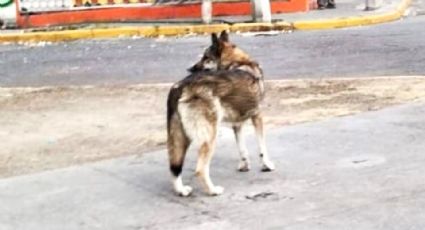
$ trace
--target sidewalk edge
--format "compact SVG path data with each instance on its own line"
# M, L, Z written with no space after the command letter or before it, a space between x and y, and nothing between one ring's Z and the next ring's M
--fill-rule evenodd
M360 26L377 24L382 23L394 21L400 19L403 15L406 10L409 6L412 0L402 0L402 2L397 6L395 10L388 12L375 15L365 16L356 16L344 18L338 18L322 20L315 20L297 21L292 24L295 30L311 30L330 29L339 28Z

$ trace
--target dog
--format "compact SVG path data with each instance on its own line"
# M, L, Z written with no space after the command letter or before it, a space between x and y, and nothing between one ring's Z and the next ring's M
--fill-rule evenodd
M205 51L200 61L193 65L189 70L191 74L171 87L167 101L167 144L170 167L173 178L173 186L176 193L182 196L190 196L192 188L183 184L181 174L187 149L191 143L196 142L199 146L196 174L209 195L221 195L225 189L212 183L209 173L211 160L215 149L218 126L222 121L231 123L234 132L240 155L238 170L243 172L250 170L250 163L242 132L242 127L246 121L251 120L256 130L256 135L259 145L260 157L262 161L262 171L273 171L275 167L268 155L265 139L262 115L259 106L264 97L264 82L263 73L258 63L251 59L249 55L229 41L229 34L224 30L218 37L214 32L211 36L212 44Z

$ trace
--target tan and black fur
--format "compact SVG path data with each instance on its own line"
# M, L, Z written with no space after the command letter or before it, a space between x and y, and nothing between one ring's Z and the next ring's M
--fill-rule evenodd
M170 90L167 103L167 115L168 149L171 171L173 175L173 182L175 191L182 196L187 196L193 191L191 187L183 185L181 175L186 151L191 143L196 142L199 146L199 153L196 169L196 174L200 179L209 195L218 195L223 192L223 188L212 183L209 174L210 162L214 152L218 126L223 121L232 123L241 158L238 168L241 172L250 170L250 164L242 133L242 127L246 120L251 120L256 130L257 138L259 142L263 171L270 171L275 168L268 156L264 138L263 122L259 106L264 96L263 75L259 65L244 52L229 41L227 32L223 31L218 38L216 34L212 34L212 44L205 52L201 60L189 69L192 73L184 79L174 84Z

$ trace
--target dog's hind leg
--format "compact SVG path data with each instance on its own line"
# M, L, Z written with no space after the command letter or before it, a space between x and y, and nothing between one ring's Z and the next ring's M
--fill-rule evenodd
M243 125L240 123L234 123L233 125L233 129L235 136L236 141L237 143L240 156L240 161L238 166L238 170L242 172L246 172L250 170L250 164L248 151L246 147L245 141L243 133Z
M205 90L202 95L200 93L193 97L181 99L181 103L179 103L179 112L186 135L194 142L200 145L198 160L196 168L196 174L210 195L218 195L223 192L223 188L219 186L214 186L211 180L209 172L210 164L214 151L218 125L223 115L222 109L218 98L213 97L211 93L205 93Z
M209 170L210 172L210 164L215 148L215 136L210 139L210 140L203 143L201 145L199 152L198 160L196 170L196 175L198 176L206 190L209 195L219 195L223 193L224 189L223 187L219 186L215 186L211 180Z
M256 114L258 115L255 115L251 118L256 131L256 136L258 141L260 152L260 157L262 161L262 171L266 172L268 171L272 171L276 168L275 167L273 163L269 158L267 149L265 141L265 137L263 123L262 115L260 114Z
M185 134L181 123L177 117L173 117L170 124L170 128L168 132L168 149L170 165L170 169L173 176L173 186L176 193L182 196L188 196L192 191L192 187L183 185L181 174L187 149L190 143L189 139Z

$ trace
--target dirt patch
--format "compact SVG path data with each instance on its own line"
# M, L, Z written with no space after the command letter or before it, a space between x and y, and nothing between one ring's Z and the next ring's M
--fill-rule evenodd
M160 85L141 85L106 87L88 87L0 88L0 163L0 177L7 177L104 159L133 154L139 154L149 150L163 147L166 140L165 117L167 93L170 85L161 83ZM267 94L264 106L267 127L325 119L330 117L347 115L372 110L376 110L384 107L425 98L425 77L401 77L393 78L315 80L267 81Z

